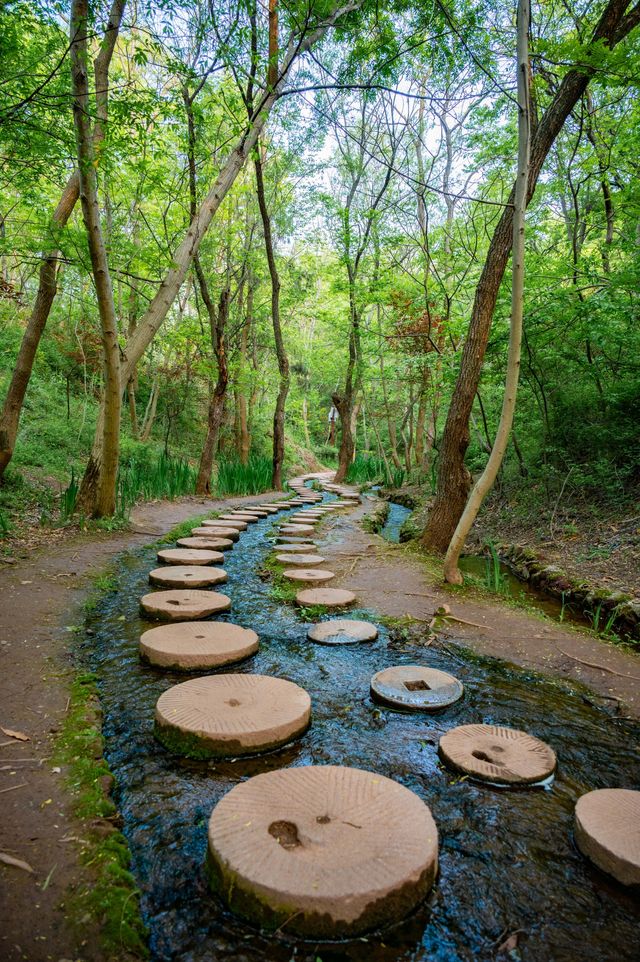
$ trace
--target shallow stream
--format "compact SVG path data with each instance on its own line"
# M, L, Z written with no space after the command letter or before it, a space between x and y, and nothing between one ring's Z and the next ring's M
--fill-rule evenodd
M593 787L640 787L640 727L592 706L581 691L572 691L532 673L515 670L498 661L474 657L452 644L448 649L416 646L400 633L382 630L376 643L332 648L306 642L306 626L292 607L275 602L259 572L270 545L265 539L274 519L251 525L225 559L232 609L227 619L259 631L262 646L256 656L232 670L278 675L302 685L312 695L313 721L307 733L293 744L263 757L199 763L168 754L153 738L153 710L160 692L190 676L143 667L138 658L138 635L151 625L139 617L139 598L148 591L148 571L156 565L154 547L122 556L117 587L89 617L85 655L100 681L107 759L117 781L116 801L122 813L155 960L262 962L358 962L490 960L510 933L520 931L519 946L509 958L535 961L572 962L579 959L635 961L639 954L640 904L634 896L590 866L575 849L572 834L573 805L578 796ZM263 934L230 914L208 890L203 868L209 815L218 800L240 780L279 767L331 763L376 770L405 784L429 803L440 833L440 874L430 898L411 918L391 929L350 943L318 944ZM438 735L452 726L473 722L497 723L525 729L548 742L559 755L559 772L551 788L507 791L476 784L445 769L437 758ZM417 662L450 671L465 683L465 698L439 715L403 714L377 706L369 698L369 679L375 671L392 664Z

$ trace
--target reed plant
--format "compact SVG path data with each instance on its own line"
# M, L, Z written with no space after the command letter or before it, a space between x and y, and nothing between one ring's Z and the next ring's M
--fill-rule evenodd
M270 489L272 482L272 459L266 456L251 455L246 465L237 460L220 459L218 463L217 474L215 481L215 493L220 496L257 494Z

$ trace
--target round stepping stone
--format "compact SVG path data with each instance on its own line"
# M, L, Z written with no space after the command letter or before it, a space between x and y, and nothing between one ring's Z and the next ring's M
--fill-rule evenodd
M246 530L250 521L245 517L243 518L238 515L231 514L227 514L219 517L216 521L217 525L223 524L224 527L230 522L233 526L242 530ZM257 520L257 516L248 516L253 520Z
M296 544L308 547L315 545L315 541L311 538L291 535L280 535L276 537L276 542L279 544Z
M304 732L310 721L311 702L307 691L289 681L278 677L246 674L222 674L190 680L168 689L157 701L155 716L155 732L159 740L169 749L191 757L232 756L251 754L279 747Z
M473 724L454 728L444 734L439 741L439 750L444 760L457 770L465 772L480 780L502 784L530 784L544 780L554 772L557 762L555 753L547 744L523 731L493 725Z
M311 554L301 554L292 556L288 553L283 554L278 554L275 559L280 562L280 563L298 565L308 568L314 567L323 563L326 559L319 555Z
M463 695L464 687L458 679L448 673L427 667L411 665L413 666L393 666L377 672L371 679L371 693L374 698L392 706L405 709L432 711L441 709L459 700Z
M144 632L140 639L140 653L142 660L158 667L175 670L208 670L247 658L258 650L259 644L258 635L249 629L223 622L190 622L159 626Z
M345 607L355 602L356 598L354 593L345 589L327 588L316 588L314 589L305 589L299 592L296 597L296 602L303 606L307 606L322 605L328 607Z
M191 531L191 535L194 537L206 538L211 537L224 537L235 541L239 540L240 532L238 529L227 527L229 528L215 526L195 527Z
M313 548L313 544L290 544L287 543L283 544L278 544L274 550L281 552L285 552L289 555L293 555L296 553L307 553Z
M313 526L301 524L284 524L280 530L283 534L302 536L304 534L313 534L314 530Z
M328 582L334 578L335 574L329 570L316 568L288 569L282 572L282 576L288 580L305 583L317 583L319 584Z
M175 589L149 593L142 597L141 602L142 610L151 617L169 621L195 620L228 610L231 606L231 602L228 596L211 591L190 589Z
M210 521L206 520L202 522L203 527L215 527L233 529L233 530L242 531L247 529L248 525L247 523L239 519L233 520L226 520L222 518L217 518Z
M308 632L308 638L317 643L331 645L360 643L375 640L378 635L378 630L375 625L364 621L344 619L334 619L313 625Z
M212 887L220 893L231 909L270 929L281 928L285 934L327 939L351 937L404 918L424 898L434 883L438 860L438 833L430 810L416 794L388 777L353 768L324 765L281 769L257 775L231 789L214 808L208 828L208 869Z
M164 566L153 570L149 573L149 583L165 587L188 587L199 588L213 586L227 581L227 574L222 568L191 565Z
M257 514L249 514L245 512L224 516L229 519L236 519L242 520L248 523L248 524L255 523L261 520L261 516Z
M165 564L174 565L209 565L224 562L224 556L222 552L215 550L203 550L183 548L175 548L173 549L164 549L158 552L157 559Z
M177 544L182 547L189 548L195 548L199 550L218 550L222 551L231 549L233 546L233 542L230 538L222 537L187 537L178 539Z
M624 885L640 885L640 791L625 789L601 789L587 793L578 799L575 809L575 837L579 850L598 867Z

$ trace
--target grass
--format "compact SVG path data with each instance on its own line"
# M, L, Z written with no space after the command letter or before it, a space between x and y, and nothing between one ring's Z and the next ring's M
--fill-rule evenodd
M147 958L146 933L139 911L139 892L129 868L130 855L126 839L115 826L118 816L114 803L105 793L103 783L112 776L102 756L103 741L99 728L99 709L95 673L77 674L71 687L69 706L62 729L56 738L53 761L66 770L65 782L71 793L76 816L85 822L81 831L85 842L81 852L81 861L91 872L69 893L63 906L68 917L81 933L86 927L87 915L99 925L102 947L109 958L115 961L130 957L141 959ZM101 826L100 832L95 826L98 819Z
M257 455L251 455L246 465L237 460L231 460L221 459L218 463L217 476L215 482L215 493L220 496L257 494L270 489L272 485L272 461L269 457Z

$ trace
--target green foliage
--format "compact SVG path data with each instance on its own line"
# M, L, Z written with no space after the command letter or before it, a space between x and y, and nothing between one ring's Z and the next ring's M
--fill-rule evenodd
M245 495L261 493L271 488L272 468L272 460L266 456L251 455L246 465L237 460L219 459L215 484L215 491L217 495Z
M347 481L353 483L376 482L383 483L386 478L386 470L384 460L369 453L365 454L357 454L352 463L347 474Z
M104 789L104 782L111 778L108 766L102 757L102 740L98 720L99 712L95 673L79 673L72 683L69 704L62 729L56 738L53 761L64 769L66 783L74 800L74 812L84 823L82 834L86 840L82 850L82 863L87 866L88 875L65 899L65 909L72 922L80 928L89 916L98 924L103 948L111 957L122 958L124 952L141 959L147 958L146 931L140 916L139 893L129 867L130 856L126 838L113 827L106 835L95 824L108 827L117 817L116 807Z
M185 459L169 457L163 452L154 459L145 452L142 456L136 454L120 464L117 483L117 514L126 518L137 500L175 499L180 496L194 493L197 473Z

